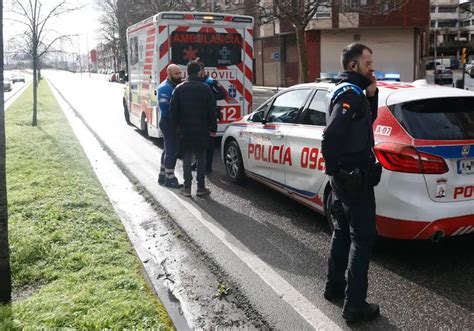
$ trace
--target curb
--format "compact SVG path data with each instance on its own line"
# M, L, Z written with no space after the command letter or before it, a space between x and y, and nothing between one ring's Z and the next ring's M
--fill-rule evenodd
M134 250L141 263L144 278L167 311L169 316L177 330L192 330L181 312L182 311L180 302L170 297L169 289L164 280L153 277L151 270L159 271L164 274L165 272L161 266L153 258L143 246L139 244L138 240L134 234L133 231L127 231L127 234ZM137 181L123 166L110 149L87 123L83 117L71 104L50 80L46 79L47 82L69 107L71 111L92 136L96 139L100 146L112 161L123 174L126 180L130 182L133 187ZM130 227L122 221L121 215L117 214L125 228L127 229Z

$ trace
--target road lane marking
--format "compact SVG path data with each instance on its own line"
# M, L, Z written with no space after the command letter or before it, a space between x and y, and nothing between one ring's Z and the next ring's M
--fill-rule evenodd
M270 266L259 258L242 244L239 240L222 227L208 214L171 190L170 194L190 213L215 236L237 257L278 295L282 299L312 327L317 330L339 330L341 328L290 284Z
M244 263L253 271L281 298L285 301L305 320L313 327L317 330L337 330L341 328L328 317L282 277L272 268L249 250L236 238L224 229L215 221L209 221L214 219L202 210L199 209L191 203L174 192L170 191L183 206L185 208L225 245Z

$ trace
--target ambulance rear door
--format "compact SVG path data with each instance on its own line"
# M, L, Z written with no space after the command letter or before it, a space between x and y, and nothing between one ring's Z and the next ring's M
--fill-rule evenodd
M222 135L229 123L238 120L247 113L252 100L251 87L251 82L246 84L244 76L246 65L246 54L244 49L245 41L245 29L240 29L212 26L194 25L190 24L189 26L173 25L168 26L171 49L170 54L172 63L178 64L184 68L189 62L198 58L204 62L207 75L216 80L225 88L226 99L218 101L218 106L222 107L222 116L218 126L218 135ZM184 77L187 74L184 69ZM250 58L247 62L252 63Z

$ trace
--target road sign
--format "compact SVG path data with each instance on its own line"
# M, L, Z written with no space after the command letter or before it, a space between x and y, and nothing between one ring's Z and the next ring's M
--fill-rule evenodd
M276 61L279 61L280 59L280 53L278 52L273 52L271 56L272 59Z

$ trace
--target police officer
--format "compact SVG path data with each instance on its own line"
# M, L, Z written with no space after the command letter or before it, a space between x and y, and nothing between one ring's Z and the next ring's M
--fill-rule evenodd
M160 110L160 120L159 125L161 132L162 130L164 145L164 152L162 153L160 171L158 179L158 184L171 188L178 188L181 186L175 176L174 171L177 159L177 149L178 139L176 129L174 125L172 125L170 113L170 103L173 92L176 86L181 83L182 75L179 66L171 63L167 68L168 78L160 84L157 90L158 99Z
M372 125L377 116L378 92L373 74L372 49L359 43L352 43L342 50L341 63L344 71L338 75L339 83L330 94L331 99L328 123L323 135L322 150L326 165L326 172L330 177L333 204L329 208L334 220L334 232L332 236L327 280L323 297L330 301L345 298L342 317L348 322L355 322L363 320L373 320L380 314L379 305L367 303L368 271L371 251L376 234L374 186L378 184L382 169L376 161L373 153L374 139ZM345 277L347 269L347 282Z
M215 101L224 100L226 96L225 91L222 85L216 80L206 75L204 70L204 77L202 77L202 81L209 86L214 95ZM206 150L206 172L211 174L212 170L212 166L214 151L214 139L211 135L208 148ZM220 120L221 118L220 107L217 105L216 110L217 119ZM201 60L196 61L200 64L203 69L205 69L205 65ZM193 164L193 168L195 167Z

